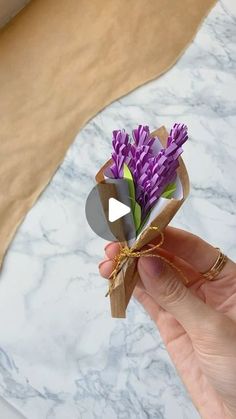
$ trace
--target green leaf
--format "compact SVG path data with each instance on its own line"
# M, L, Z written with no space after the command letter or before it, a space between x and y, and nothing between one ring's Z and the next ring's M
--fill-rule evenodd
M142 222L137 230L137 236L139 235L147 221L150 215L151 211L149 211L149 212L146 216L144 220Z
M176 184L175 183L171 183L169 184L168 184L161 196L162 197L167 198L171 198L172 194L175 192L176 188Z
M123 177L128 183L129 192L131 201L131 208L133 213L134 213L135 205L135 188L132 174L130 170L126 164L124 164L123 171Z
M135 201L135 187L133 177L131 172L129 168L126 164L124 164L123 171L123 177L128 183L129 192L130 196L131 204L131 208L133 216L136 232L140 226L141 222L141 208L139 204Z
M136 232L137 232L140 226L141 222L141 206L136 202L135 201L135 205L133 214L134 222L136 230Z

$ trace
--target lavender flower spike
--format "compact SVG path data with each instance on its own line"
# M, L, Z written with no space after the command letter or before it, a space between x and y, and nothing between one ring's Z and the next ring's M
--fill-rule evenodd
M159 154L148 159L148 167L146 167L142 174L140 170L139 172L141 176L136 177L136 198L142 209L142 217L145 218L147 214L160 197L167 185L175 180L176 176L176 169L179 167L178 158L183 151L181 146L188 138L186 125L182 124L174 124L167 141L167 147L159 152ZM139 166L139 162L136 162L136 167L134 171L135 172Z
M129 157L131 145L129 139L129 137L128 132L127 134L125 130L114 130L113 133L113 138L112 143L113 149L112 156L113 164L110 168L111 171L114 177L114 178L118 179L123 177L123 167L124 163L128 164L130 159Z
M134 129L132 133L133 135L134 142L134 146L135 148L143 146L146 146L151 147L153 144L155 140L156 139L150 136L150 131L148 126L139 125L137 129Z
M176 122L173 126L173 127L170 132L170 134L167 141L167 146L168 148L171 144L175 143L177 147L181 147L188 138L187 130L187 126L183 124L177 123Z
M154 145L157 138L150 136L149 126L139 125L132 133L134 142L131 145L129 136L125 130L119 130L113 131L113 139L112 144L113 148L112 157L113 163L109 170L113 178L120 179L123 177L123 170L124 162L128 166L132 174L135 188L135 200L141 206L142 220L144 220L164 191L169 184L175 181L177 175L176 171L179 165L178 159L182 151L182 146L188 138L187 130L187 126L183 124L175 123L172 128L169 135L166 148L162 148L156 155Z

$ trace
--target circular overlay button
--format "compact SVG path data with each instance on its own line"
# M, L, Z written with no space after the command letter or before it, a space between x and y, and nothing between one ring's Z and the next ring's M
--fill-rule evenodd
M95 234L106 240L111 241L127 242L135 237L135 229L130 204L128 185L126 181L122 179L116 180L111 180L110 179L96 185L90 192L87 198L85 208L86 216L88 223Z

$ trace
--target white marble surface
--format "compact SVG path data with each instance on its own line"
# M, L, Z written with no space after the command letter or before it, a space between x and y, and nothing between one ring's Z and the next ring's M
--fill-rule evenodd
M236 57L235 44L236 13L234 0L222 0L213 9L184 55L170 71L157 80L146 85L114 103L93 119L77 137L60 168L20 228L5 259L0 284L0 394L29 419L93 419L101 417L107 419L185 418L194 419L199 417L178 377L155 327L138 304L132 300L125 320L110 319L109 301L104 298L107 283L98 277L97 264L102 256L104 241L94 235L86 223L84 212L85 199L94 182L94 174L110 153L110 138L112 129L125 127L130 130L138 123L148 124L153 129L164 123L168 129L176 121L188 124L191 139L185 148L184 157L191 179L191 195L172 223L200 235L212 243L219 246L232 258L236 258L236 204L235 169L236 154L235 133L236 129L235 80Z

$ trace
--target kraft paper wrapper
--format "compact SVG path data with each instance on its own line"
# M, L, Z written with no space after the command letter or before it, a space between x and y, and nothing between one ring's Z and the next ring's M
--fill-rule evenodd
M126 309L134 289L139 277L137 269L137 258L128 258L125 265L118 274L115 281L115 285L110 295L111 315L115 318L125 318L126 314ZM183 190L183 196L181 200L170 199L167 205L152 222L149 226L158 226L161 232L169 223L183 203L188 195L189 191L189 180L186 168L181 157L179 159L179 167L177 170ZM158 236L158 232L154 230L149 230L147 229L139 240L135 250L140 249ZM168 137L168 133L164 126L162 127L152 133L152 136L157 136L160 140L164 147ZM96 181L99 183L104 181L104 171L106 167L110 165L111 161L109 160L100 170L96 176ZM101 189L100 194L102 203L107 202L107 196L103 196Z
M49 181L62 161L68 148L81 128L98 112L111 102L146 82L157 77L171 67L183 52L192 39L202 19L214 4L216 0L147 0L32 0L11 22L0 31L0 228L0 265L7 248L21 222Z

